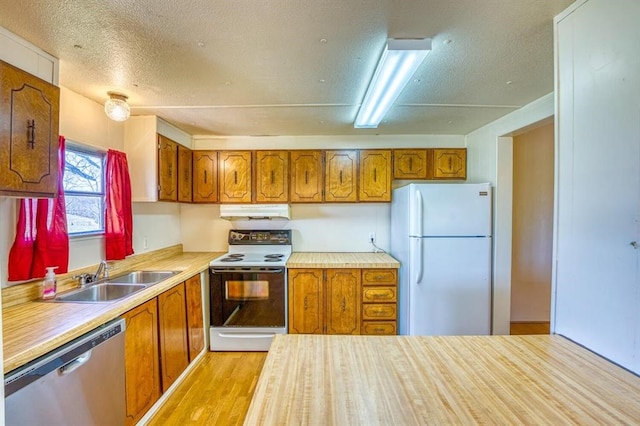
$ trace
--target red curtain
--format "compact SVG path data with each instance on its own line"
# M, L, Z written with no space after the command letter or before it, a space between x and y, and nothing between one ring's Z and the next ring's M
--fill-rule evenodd
M120 260L133 253L132 238L133 227L131 193L131 187L126 154L110 149L107 154L106 169L106 197L105 230L106 260Z
M65 161L65 138L60 135L58 153L58 196L54 199L21 199L20 202L15 240L9 254L8 281L15 281L45 277L45 267L58 266L57 273L68 273L69 247L63 182Z

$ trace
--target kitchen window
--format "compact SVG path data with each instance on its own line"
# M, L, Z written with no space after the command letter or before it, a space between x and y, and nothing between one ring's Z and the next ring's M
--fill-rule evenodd
M104 233L105 191L105 181L104 176L106 155L102 152L74 144L68 142L65 154L64 188L68 231L69 236L95 235Z

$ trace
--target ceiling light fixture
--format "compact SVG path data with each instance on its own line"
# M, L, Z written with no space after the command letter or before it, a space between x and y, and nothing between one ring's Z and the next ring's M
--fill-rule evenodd
M354 128L376 128L411 78L431 49L431 39L388 39L384 50L359 110L354 124Z
M128 97L126 95L115 92L108 92L109 99L105 102L104 109L106 114L111 120L118 121L123 121L127 120L130 116L130 108L127 102Z

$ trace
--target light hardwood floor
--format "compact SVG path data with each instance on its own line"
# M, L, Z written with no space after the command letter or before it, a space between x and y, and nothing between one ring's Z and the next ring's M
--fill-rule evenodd
M176 425L242 425L266 357L267 352L207 352L194 369L175 391L147 425L153 426Z
M523 335L546 334L550 334L550 322L512 322L510 325L510 335Z

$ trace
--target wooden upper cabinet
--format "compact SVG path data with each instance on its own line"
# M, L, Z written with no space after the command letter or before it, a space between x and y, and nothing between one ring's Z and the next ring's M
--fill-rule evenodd
M339 151L325 151L325 201L330 202L357 202L357 174L358 154L358 150L343 150Z
M289 151L256 151L255 154L255 202L260 203L286 203L289 199Z
M252 187L251 180L252 158L251 151L222 151L218 153L219 159L219 180L219 201L222 203L251 203L252 199Z
M322 202L323 198L323 190L324 186L323 182L322 155L322 151L313 151L292 151L290 154L290 201L293 203L309 203Z
M158 201L178 201L177 158L178 144L172 140L162 135L158 135L158 163L157 167L158 179Z
M204 349L205 342L202 295L202 288L200 276L199 274L188 279L185 283L188 335L189 357L190 362L194 360L197 355Z
M215 151L193 151L193 202L198 203L216 203L218 200L218 153Z
M186 368L189 362L189 356L185 291L185 285L182 283L158 295L159 339L162 383L162 391L165 392L175 381Z
M458 179L462 180L466 179L466 148L460 149L433 149L433 179Z
M393 179L428 179L427 149L398 149L393 151Z
M324 284L323 269L290 269L288 279L289 333L294 334L324 334L324 295L323 288Z
M392 157L391 150L361 150L359 154L360 158L359 165L359 201L370 202L387 202L391 201L392 176Z
M59 88L17 68L0 61L0 194L14 196L53 197L57 194L58 157L59 95Z
M159 399L161 392L159 357L158 324L158 314L157 299L154 298L128 312L123 315L126 321L125 346L125 387L126 409L125 425L135 425L154 404Z
M191 150L181 145L178 145L178 202L192 202L192 181L193 177L192 156Z
M326 273L326 313L327 317L326 334L360 334L361 284L360 273L360 269L328 269Z

